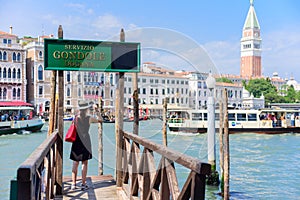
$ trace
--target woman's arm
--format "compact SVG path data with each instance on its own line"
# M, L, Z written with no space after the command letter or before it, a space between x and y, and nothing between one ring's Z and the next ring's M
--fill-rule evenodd
M98 119L94 117L90 117L89 122L92 123L102 123L102 119Z

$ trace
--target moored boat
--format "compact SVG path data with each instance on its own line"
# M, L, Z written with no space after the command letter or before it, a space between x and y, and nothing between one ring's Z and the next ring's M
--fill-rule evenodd
M31 104L19 101L13 101L9 102L0 102L0 135L18 133L22 133L25 131L35 132L40 131L44 124L44 120L33 116L33 107Z
M259 110L228 110L228 117L229 133L239 133L248 132L270 134L287 133L291 132L296 133L300 132L300 110L273 109L261 109ZM169 131L178 132L205 133L207 132L207 124L208 114L207 110L178 109L176 110L168 110L169 115L168 124ZM215 126L217 130L219 127L219 110L216 110L215 115Z

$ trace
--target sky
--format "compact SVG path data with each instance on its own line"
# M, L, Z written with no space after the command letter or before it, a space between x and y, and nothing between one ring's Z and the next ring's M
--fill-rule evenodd
M62 25L65 39L108 41L119 41L119 34L122 27L125 31L126 42L141 42L141 62L154 62L158 66L178 70L207 72L211 71L214 73L240 75L240 43L243 27L250 5L250 0L222 0L206 1L200 0L180 1L168 0L162 1L154 0L150 1L134 0L123 1L119 0L104 1L100 0L95 1L91 0L80 1L76 0L58 0L44 1L22 0L1 1L0 14L0 31L9 32L9 26L13 26L13 33L20 37L27 36L38 37L36 36L54 34L56 38L58 26ZM264 76L272 76L273 72L277 72L281 78L289 78L293 76L300 83L300 0L254 0L254 6L261 29L262 47L262 70Z

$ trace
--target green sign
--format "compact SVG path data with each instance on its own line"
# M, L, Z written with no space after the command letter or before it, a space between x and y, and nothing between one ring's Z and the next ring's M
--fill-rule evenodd
M53 39L45 39L44 44L44 54L45 56L44 61L44 65L46 70L54 70L77 71L92 71L115 72L140 72L140 43L114 42L73 40Z

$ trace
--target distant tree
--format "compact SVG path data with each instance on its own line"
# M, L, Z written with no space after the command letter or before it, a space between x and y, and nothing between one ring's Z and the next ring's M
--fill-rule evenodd
M258 98L263 94L265 98L265 104L272 103L278 103L277 101L283 102L282 101L284 100L278 95L276 87L271 83L270 79L266 79L260 78L262 79L252 79L246 84L245 82L243 83L245 88L255 97Z
M291 86L289 86L288 85L286 94L285 99L286 103L295 103L297 99L297 93L294 88L292 84Z
M217 82L229 83L233 83L231 80L225 77L220 77L222 78L217 78L216 81Z

